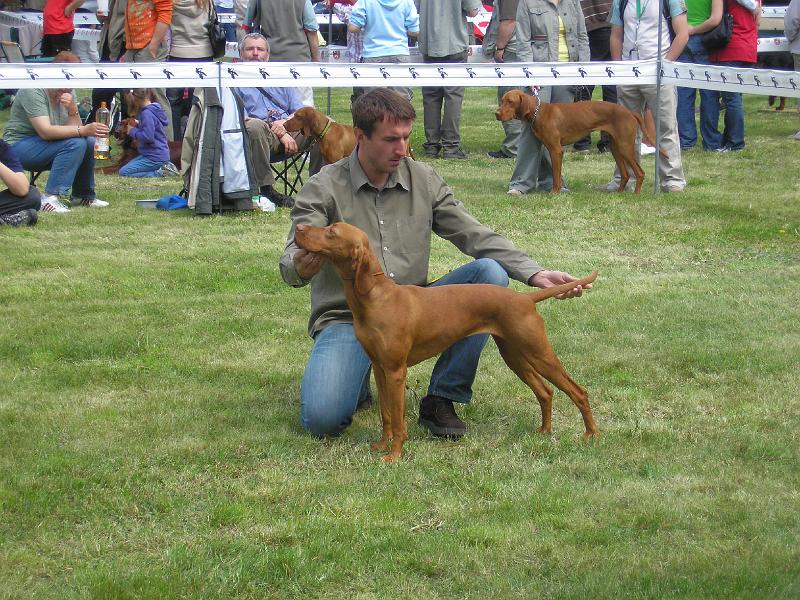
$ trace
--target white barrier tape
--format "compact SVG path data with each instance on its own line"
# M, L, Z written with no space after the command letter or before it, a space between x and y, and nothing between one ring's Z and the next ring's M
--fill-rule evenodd
M656 61L561 63L455 64L451 63L403 64L256 63L252 62L230 63L177 63L25 64L0 64L0 88L109 88L230 87L382 87L386 86L415 87L461 86L470 87L580 85L655 85ZM794 72L709 66L665 61L662 72L663 84L758 94L800 97L800 73Z
M12 25L22 25L35 24L41 26L43 25L43 13L25 12L18 12L0 11L0 22ZM89 13L75 12L73 16L73 21L76 26L87 25L99 25L99 21L95 13Z
M784 19L788 6L770 6L766 7L762 6L761 15L765 18L777 18Z
M662 82L669 85L762 95L773 95L800 98L800 72L701 65L663 61Z

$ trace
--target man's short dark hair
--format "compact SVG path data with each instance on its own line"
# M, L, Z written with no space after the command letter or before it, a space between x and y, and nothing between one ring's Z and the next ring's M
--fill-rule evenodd
M370 138L376 123L388 120L394 123L405 121L413 121L416 116L414 108L405 96L389 88L377 88L358 97L353 103L352 107L353 123L354 127L361 129Z

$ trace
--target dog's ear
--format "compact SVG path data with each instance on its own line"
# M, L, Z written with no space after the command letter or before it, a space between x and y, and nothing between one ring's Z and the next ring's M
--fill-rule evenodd
M532 99L526 94L519 93L519 99L518 115L522 121L530 122L533 117L534 109L534 105Z
M375 284L375 278L370 272L369 266L368 253L363 245L359 244L354 246L351 252L353 275L354 291L359 295L366 295L371 291Z

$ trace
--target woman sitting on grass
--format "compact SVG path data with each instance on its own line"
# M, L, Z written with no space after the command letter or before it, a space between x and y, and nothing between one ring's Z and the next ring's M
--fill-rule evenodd
M128 135L137 141L138 156L120 168L119 175L129 177L159 177L179 174L178 170L170 161L169 147L164 128L169 122L163 108L156 102L155 90L148 88L130 90L126 96L129 114L136 115L136 126L129 129Z
M37 188L29 184L28 178L13 151L5 141L0 140L0 180L8 189L0 191L0 225L9 225L13 226L34 225L37 221L41 201L41 197Z
M69 199L73 206L81 205L100 208L109 204L96 198L94 174L94 147L95 135L108 135L108 126L98 123L82 124L75 99L74 91L67 89L39 89L21 89L13 102L3 138L12 148L24 169L35 171L50 171L41 204L41 211L65 213L71 210L62 202ZM81 59L68 52L61 52L54 59L53 63L78 63ZM71 198L67 195L71 188Z

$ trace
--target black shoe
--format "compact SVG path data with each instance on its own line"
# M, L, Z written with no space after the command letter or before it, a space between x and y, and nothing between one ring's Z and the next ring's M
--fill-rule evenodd
M457 159L461 160L469 158L468 156L461 148L457 148L452 150L443 151L443 159Z
M599 153L608 153L610 150L610 144L606 143L607 144L599 143L598 142L597 148Z
M447 399L431 395L427 395L422 400L420 404L420 411L418 424L427 429L435 436L457 439L461 438L466 433L467 427L465 423L457 416L453 407L453 402Z
M262 186L260 190L261 195L268 198L277 207L283 207L291 209L294 205L294 201L292 197L280 193L275 190L273 186L270 185L266 186Z
M366 396L358 401L356 409L356 412L361 412L359 411L370 409L373 403L373 397L370 391L368 389Z
M0 215L0 224L5 224L13 227L32 226L36 224L38 220L38 212L33 209L26 209L16 213L3 215Z
M490 158L499 159L507 159L514 158L506 154L501 150L496 150L498 151L491 151L487 152L487 154Z
M439 158L439 154L440 150L438 149L425 149L424 151L424 155L426 158L435 159Z

